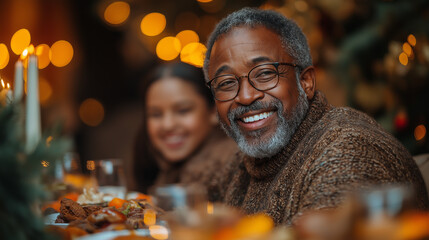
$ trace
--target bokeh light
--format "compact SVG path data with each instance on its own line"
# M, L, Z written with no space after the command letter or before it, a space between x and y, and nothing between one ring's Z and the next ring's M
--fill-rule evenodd
M402 48L404 52L405 53L406 53L408 57L412 55L412 51L413 52L411 47L409 43L405 42L407 43L404 43Z
M303 0L298 0L297 2L296 0L294 4L296 9L301 12L305 12L307 11L309 7L307 3L308 2L306 2Z
M201 8L205 11L209 13L215 13L220 11L225 5L225 0L211 0L213 1L198 2Z
M50 162L45 160L42 160L41 163L42 166L45 167L49 167L50 166Z
M179 54L181 50L181 45L179 39L175 37L166 37L160 40L157 45L156 48L156 53L159 58L163 60L168 61L175 59Z
M111 24L116 25L120 24L126 21L128 18L130 14L130 6L128 3L121 1L111 3L105 10L104 13L104 17L105 21Z
M11 48L13 52L17 55L20 55L24 49L28 47L31 42L31 37L30 32L26 29L21 29L16 32L13 35L11 39Z
M142 33L148 36L154 36L158 35L165 29L166 25L166 19L164 15L160 13L154 12L146 15L142 20L140 26Z
M155 239L159 240L163 240L168 239L168 229L163 226L159 225L151 225L153 226L149 226L149 230L150 236L154 238Z
M199 2L203 3L207 3L212 1L214 0L196 0Z
M143 221L146 226L150 226L155 224L156 222L156 212L154 210L148 209L147 209L144 214L144 218L143 218L144 220Z
M31 44L23 50L20 56L21 60L24 60L25 59L30 55L34 53L34 46ZM26 68L26 65L25 66Z
M45 143L46 141L46 146L49 147L50 147L52 140L54 139L53 136L49 136L47 137Z
M95 170L95 161L91 160L88 160L86 165L87 169L91 171Z
M100 124L104 118L104 108L102 104L97 100L92 98L88 98L81 103L79 110L79 115L82 122L89 126L93 126L94 127Z
M176 35L176 39L177 38L180 40L181 46L185 46L190 43L197 42L199 42L199 38L198 34L194 31L190 30L184 30L180 32Z
M415 46L416 44L416 39L414 35L412 34L410 34L407 38L408 43L412 46Z
M188 43L182 50L180 54L180 57L181 61L198 67L202 67L204 62L204 55L207 49L206 48L202 43Z
M415 128L414 133L415 139L418 141L422 140L425 137L426 133L426 128L423 124L419 125Z
M49 65L50 61L49 53L50 51L50 47L46 44L41 44L37 46L35 50L36 54L38 57L38 68L41 69L45 68Z
M399 61L402 65L406 66L408 63L408 57L406 53L402 52L399 56Z
M49 82L44 78L40 77L39 82L39 98L40 102L42 105L46 104L51 97L53 92L52 88Z
M63 40L60 40L56 42L51 46L49 55L51 63L54 65L58 67L63 67L67 65L72 60L74 52L73 49L72 45L67 41Z
M0 43L0 69L3 69L8 65L10 57L9 54L9 52L6 45L2 43Z

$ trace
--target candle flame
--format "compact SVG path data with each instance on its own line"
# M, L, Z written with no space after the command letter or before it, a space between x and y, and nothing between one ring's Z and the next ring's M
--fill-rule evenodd
M28 49L27 48L25 49L24 50L21 55L20 58L23 60L27 57L28 53Z
M1 79L1 83L3 88L5 88L5 84L3 80L4 79Z
M35 45L31 44L26 48L24 49L20 57L23 61L28 55L34 54L35 50L34 46Z
M10 89L10 85L11 84L7 83L7 88Z
M31 44L28 48L28 53L31 54L29 55L34 54L35 49L33 44Z

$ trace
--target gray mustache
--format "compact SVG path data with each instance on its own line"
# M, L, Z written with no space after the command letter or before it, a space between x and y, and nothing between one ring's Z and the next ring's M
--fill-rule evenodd
M231 122L237 119L241 115L246 113L250 111L255 111L270 108L274 108L278 110L281 106L281 102L274 101L268 102L256 101L251 104L252 105L244 106L240 106L236 108L229 111L228 114L228 118Z

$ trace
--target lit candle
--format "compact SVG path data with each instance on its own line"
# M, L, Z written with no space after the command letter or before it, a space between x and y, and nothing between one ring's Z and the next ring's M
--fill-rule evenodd
M10 88L10 84L8 82L6 85L3 79L1 79L1 83L2 89L0 92L0 104L4 106L9 104L12 102L13 98L12 94L13 94Z
M20 102L23 95L23 64L21 60L18 60L15 65L15 69L14 86L14 101L16 102Z
M27 81L27 86L26 109L26 118L25 122L26 130L26 148L27 152L33 151L41 138L41 130L40 107L39 101L38 78L38 60L36 55L30 55L28 60Z

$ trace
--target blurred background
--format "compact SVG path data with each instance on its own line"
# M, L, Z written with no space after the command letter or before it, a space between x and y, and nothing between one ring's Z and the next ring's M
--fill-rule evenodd
M93 159L113 158L131 159L134 139L141 122L140 87L148 73L159 63L171 61L183 61L201 67L206 39L216 23L227 14L246 6L275 10L295 20L307 35L317 72L317 88L324 92L332 105L339 106L351 106L371 115L386 129L399 139L413 155L429 152L427 133L429 114L429 2L425 0L214 0L121 0L0 0L0 75L4 82L13 84L14 65L24 49L31 43L39 56L40 96L43 129L58 123L62 124L64 133L74 139L74 150L79 153L82 161Z

